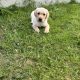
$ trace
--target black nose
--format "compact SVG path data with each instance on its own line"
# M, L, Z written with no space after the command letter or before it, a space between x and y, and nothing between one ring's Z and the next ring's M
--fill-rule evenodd
M39 22L42 22L42 20L43 19L39 18Z

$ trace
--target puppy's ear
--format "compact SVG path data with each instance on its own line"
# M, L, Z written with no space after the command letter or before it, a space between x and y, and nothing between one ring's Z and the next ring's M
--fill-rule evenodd
M46 19L50 18L49 17L49 12L50 11L46 10Z
M35 17L37 17L37 11L35 9L34 12Z

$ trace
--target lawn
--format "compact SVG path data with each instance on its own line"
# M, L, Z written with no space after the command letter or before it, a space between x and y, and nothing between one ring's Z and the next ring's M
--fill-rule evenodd
M30 19L30 15L31 11L35 9L33 6L22 8L11 7L6 9L1 9L0 14L0 80L80 80L80 4L56 4L58 5L44 6L49 10L50 14L49 20L50 28L50 33L46 34L44 32L44 28L42 29L40 29L40 33L35 32L32 28L31 26Z

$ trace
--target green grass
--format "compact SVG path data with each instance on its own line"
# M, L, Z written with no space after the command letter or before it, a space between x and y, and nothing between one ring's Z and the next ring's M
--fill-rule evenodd
M40 33L36 33L32 28L30 22L30 15L31 11L35 9L34 7L19 8L15 8L1 9L2 13L0 13L0 80L80 80L80 5L78 4L69 4L65 5L61 4L60 5L48 6L46 6L50 13L49 21L50 27L50 33L46 34L42 31L45 29L40 29Z

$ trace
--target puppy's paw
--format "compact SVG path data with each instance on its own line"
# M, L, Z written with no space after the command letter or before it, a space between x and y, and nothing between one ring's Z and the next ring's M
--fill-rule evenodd
M49 33L49 26L45 27L45 29L44 33Z
M35 31L39 33L40 31L38 27L34 26L32 26Z
M45 30L44 33L49 33L49 30Z
M35 31L39 33L41 31L39 29L35 29Z

